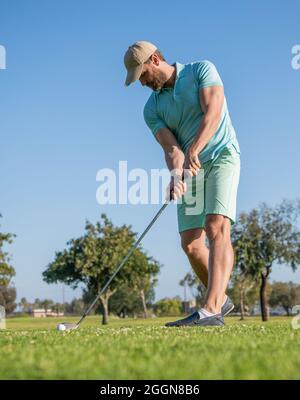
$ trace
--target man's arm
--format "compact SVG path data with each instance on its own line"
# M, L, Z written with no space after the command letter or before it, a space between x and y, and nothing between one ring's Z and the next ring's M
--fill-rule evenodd
M164 152L165 156L166 163L172 175L170 184L168 190L174 190L174 199L179 198L186 190L186 184L182 181L183 167L185 156L172 132L167 128L160 128L155 137L162 147Z
M220 120L223 105L224 101L224 90L222 86L210 86L200 90L200 102L204 115L201 121L200 126L198 132L190 146L186 154L184 165L184 168L189 169L195 169L197 166L198 156L215 133Z
M183 152L180 147L173 133L167 128L161 128L156 135L156 139L162 147L165 155L165 159L169 170L171 171L175 170L178 171L178 174L182 174L183 170L184 157L185 157Z

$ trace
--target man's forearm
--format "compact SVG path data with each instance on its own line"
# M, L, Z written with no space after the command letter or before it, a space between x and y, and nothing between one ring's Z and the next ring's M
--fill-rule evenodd
M176 174L177 175L181 175L183 171L183 165L185 157L183 151L177 148L173 148L168 151L165 151L165 159L169 170Z
M219 124L220 116L218 115L214 115L212 116L207 114L203 118L200 124L200 126L197 134L190 146L189 151L199 154L204 148L216 132L218 124Z

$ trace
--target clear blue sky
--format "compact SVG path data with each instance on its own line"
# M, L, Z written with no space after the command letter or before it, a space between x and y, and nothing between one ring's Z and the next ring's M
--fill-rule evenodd
M215 63L223 80L229 109L242 151L242 168L237 211L249 210L264 200L272 206L285 198L293 199L299 196L300 103L300 71L291 68L291 48L300 42L299 16L300 2L296 1L183 1L89 1L54 0L36 1L0 0L0 45L5 46L7 54L7 70L0 70L1 195L0 202L3 229L18 234L10 249L17 274L14 280L19 298L25 296L29 299L49 297L61 301L61 286L42 283L41 274L57 250L63 249L69 239L82 234L86 218L95 222L103 211L117 224L129 223L137 233L142 231L160 206L98 206L95 197L97 187L96 172L101 168L117 168L119 160L128 160L128 168L164 168L163 154L143 120L142 109L151 91L136 84L128 88L124 86L125 72L123 64L123 53L135 40L149 40L157 45L170 63L176 61L184 63L208 58ZM181 248L177 231L176 208L171 205L142 242L150 254L164 264L156 293L158 298L184 293L177 283L190 268ZM292 273L285 267L275 267L272 278L300 281L300 272ZM66 288L66 300L71 299L75 294Z

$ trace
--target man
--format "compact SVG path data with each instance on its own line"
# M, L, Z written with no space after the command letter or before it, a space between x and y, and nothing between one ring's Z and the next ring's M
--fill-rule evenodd
M144 117L148 126L163 149L167 165L172 174L169 189L173 199L178 200L177 209L178 224L182 246L197 276L207 288L207 292L203 307L186 318L166 324L166 326L224 326L224 318L234 307L231 301L226 295L226 290L234 262L234 255L230 235L230 227L235 223L236 213L236 201L240 170L240 150L228 111L222 81L214 65L207 60L184 64L177 62L171 65L167 63L162 54L153 43L140 41L130 46L124 55L124 63L127 70L126 86L138 80L153 90L144 108ZM200 207L191 208L190 198L194 198ZM205 243L206 236L209 243L209 250Z

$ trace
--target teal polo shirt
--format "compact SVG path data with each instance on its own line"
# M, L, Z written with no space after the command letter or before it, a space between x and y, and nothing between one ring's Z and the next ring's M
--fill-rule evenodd
M202 119L204 115L200 105L199 92L203 88L211 86L224 86L216 68L212 62L205 60L187 64L175 63L176 69L176 78L174 87L170 88L163 88L157 91L153 91L144 107L144 118L146 123L154 135L163 127L169 128L176 138L184 154L197 134ZM214 158L221 152L223 148L228 146L233 145L238 153L240 153L240 148L236 138L236 134L231 121L227 106L226 97L224 100L220 120L216 132L204 148L199 154L199 158L202 164Z

